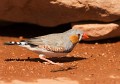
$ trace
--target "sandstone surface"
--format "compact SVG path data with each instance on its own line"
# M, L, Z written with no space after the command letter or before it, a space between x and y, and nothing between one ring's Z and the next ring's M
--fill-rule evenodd
M36 24L43 26L48 26L48 27L52 26L56 26L62 24L79 21L90 20L100 21L104 22L108 22L115 21L120 19L120 0L114 0L116 1L110 0L0 0L1 1L0 6L0 20L15 22L24 22Z

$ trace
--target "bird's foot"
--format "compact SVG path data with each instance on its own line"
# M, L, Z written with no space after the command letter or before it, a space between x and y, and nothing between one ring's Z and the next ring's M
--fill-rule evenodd
M54 63L53 65L63 66L65 64L61 63Z
M43 64L48 65L52 64L48 62L43 62Z
M43 63L48 64L56 65L63 66L63 63L56 63L48 59L46 59L44 54L40 54L39 57L41 59L45 61L47 61Z
M65 64L61 63L59 63L51 62L53 63L49 62L42 62L46 65L54 65L63 66Z

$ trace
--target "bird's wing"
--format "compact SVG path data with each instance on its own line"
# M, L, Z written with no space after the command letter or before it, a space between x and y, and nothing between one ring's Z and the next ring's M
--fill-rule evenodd
M49 35L41 36L33 38L28 40L28 43L31 44L39 46L40 48L44 48L48 50L49 51L59 52L63 52L67 50L66 49L64 43L66 43L64 39L64 35L62 34L51 34Z
M49 35L41 36L29 39L28 42L29 43L35 45L53 45L58 46L56 45L61 45L62 40L64 37L60 34L51 34Z

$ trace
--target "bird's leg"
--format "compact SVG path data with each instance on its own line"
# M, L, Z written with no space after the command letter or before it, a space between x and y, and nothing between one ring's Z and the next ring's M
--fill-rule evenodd
M56 63L44 57L46 56L44 54L40 54L39 57L41 59L48 62L49 63L54 65L58 65L61 66L63 64L59 63Z

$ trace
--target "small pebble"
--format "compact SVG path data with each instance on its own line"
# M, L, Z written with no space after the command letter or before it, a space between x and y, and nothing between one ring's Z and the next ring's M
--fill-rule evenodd
M23 36L20 36L19 39L22 40L23 40Z
M25 71L25 69L21 69L24 71Z
M100 54L103 56L106 54L104 53Z
M99 43L96 42L95 44L97 45Z
M92 46L91 49L92 49L96 48Z
M86 52L83 54L88 55L88 53Z
M92 80L89 78L85 78L85 80Z

